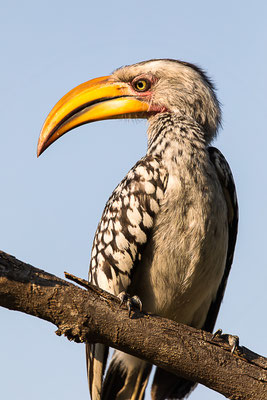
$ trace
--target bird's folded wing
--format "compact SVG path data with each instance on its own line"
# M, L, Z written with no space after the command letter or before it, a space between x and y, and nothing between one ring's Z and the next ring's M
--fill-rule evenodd
M228 248L224 274L215 299L211 304L203 329L212 332L215 324L220 306L223 298L226 285L233 260L234 252L236 241L238 225L238 204L234 180L228 163L220 151L213 147L208 147L210 158L215 168L221 184L227 205L228 211Z
M148 235L153 226L155 217L159 209L161 201L164 197L164 192L167 186L168 176L166 169L162 166L159 158L151 156L145 156L131 169L124 179L113 192L107 203L96 232L92 250L89 280L96 285L107 291L117 295L122 291L127 291L130 284L135 265L141 258L142 252L146 244ZM100 399L100 395L107 354L105 346L101 344L87 345L87 362L88 378L91 396L93 400Z

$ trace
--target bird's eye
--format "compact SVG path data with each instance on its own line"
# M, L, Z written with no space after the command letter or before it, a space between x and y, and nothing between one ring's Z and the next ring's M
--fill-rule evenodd
M145 79L140 79L133 82L133 86L135 90L139 92L143 92L147 91L150 87L151 85L149 81Z

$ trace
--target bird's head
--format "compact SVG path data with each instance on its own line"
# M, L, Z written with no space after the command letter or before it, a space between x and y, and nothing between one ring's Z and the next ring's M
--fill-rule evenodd
M68 92L54 107L49 114L44 124L39 138L37 154L38 156L57 139L70 130L80 125L99 120L119 118L145 118L149 119L159 113L168 112L187 117L195 121L202 126L208 143L216 134L220 121L220 110L219 103L214 92L214 87L203 71L194 65L176 60L159 59L142 62L115 70L112 75L94 79L80 85Z

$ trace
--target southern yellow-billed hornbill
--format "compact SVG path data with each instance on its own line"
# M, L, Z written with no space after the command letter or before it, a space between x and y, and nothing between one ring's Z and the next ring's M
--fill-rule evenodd
M47 117L39 138L38 155L63 134L79 125L103 119L118 118L146 118L149 124L147 153L129 172L109 198L96 232L92 250L89 278L91 282L116 295L124 291L131 296L136 295L140 298L144 310L208 331L213 330L222 299L233 258L237 229L237 203L234 184L230 168L219 150L209 146L216 134L220 121L220 108L211 82L200 68L188 63L166 59L157 59L143 62L118 69L112 75L91 80L73 89L58 102ZM108 400L143 399L151 367L147 362L115 350L103 382L108 350L103 344L87 345L88 376L91 396L93 400L103 399ZM182 399L194 387L193 383L157 368L152 385L152 399Z

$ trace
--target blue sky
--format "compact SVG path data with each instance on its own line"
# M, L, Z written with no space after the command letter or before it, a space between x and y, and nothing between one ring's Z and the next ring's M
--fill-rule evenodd
M265 251L267 218L266 207L267 194L266 183L266 88L267 34L266 19L267 3L263 1L206 1L125 2L53 1L39 2L26 0L5 2L1 5L0 20L1 42L1 121L0 174L2 190L0 212L0 248L22 260L62 277L64 269L85 278L87 274L91 245L96 227L106 201L113 189L135 162L146 152L146 122L106 121L80 127L57 142L37 160L36 149L40 129L47 114L58 99L74 86L91 78L108 74L119 66L153 58L174 58L196 63L206 69L216 84L223 109L223 127L215 144L224 154L230 163L236 182L240 208L239 235L234 263L223 303L216 326L227 332L239 335L241 344L265 356L267 348L266 333L266 289L267 275ZM1 326L0 343L1 398L14 400L21 399L88 398L83 345L74 344L54 335L55 327L44 321L15 312L0 309ZM221 395L199 386L189 399L211 400L222 399Z

